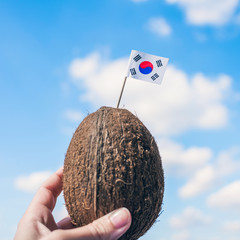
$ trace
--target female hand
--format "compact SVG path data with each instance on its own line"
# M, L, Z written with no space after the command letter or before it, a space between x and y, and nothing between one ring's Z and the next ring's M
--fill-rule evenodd
M104 216L85 226L77 228L72 225L69 217L66 218L57 223L55 221L53 217L52 212L55 206L57 198L62 190L62 182L63 168L61 168L48 179L39 189L32 201L29 207L20 221L17 230L14 240L65 240L100 240L108 239L113 240L117 239L127 231L131 224L131 216L129 211L125 208L118 209Z

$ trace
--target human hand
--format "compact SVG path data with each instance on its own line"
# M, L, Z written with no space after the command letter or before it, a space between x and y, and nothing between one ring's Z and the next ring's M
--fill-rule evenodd
M106 239L113 240L117 239L123 235L127 231L131 224L131 216L129 211L125 208L118 209L104 216L85 226L76 228L71 223L71 219L68 217L56 223L53 217L52 212L55 206L57 198L62 190L62 182L63 168L61 168L48 179L39 189L21 220L20 220L14 240L80 240L102 240Z

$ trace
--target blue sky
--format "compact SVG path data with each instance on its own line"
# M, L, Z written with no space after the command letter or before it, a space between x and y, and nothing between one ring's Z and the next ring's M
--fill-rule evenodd
M239 47L240 43L240 0L214 0L210 1L170 0L161 1L157 0L47 1L8 1L0 0L0 107L1 111L0 124L0 184L2 191L0 203L0 240L12 239L18 222L27 207L40 183L50 174L63 164L65 154L74 130L86 115L104 105L115 107L118 99L131 50L133 49L169 58L169 64L163 82L160 86L128 78L121 105L136 114L151 131L158 143L165 171L166 187L162 214L155 225L142 239L163 240L238 240L240 232L240 175L239 107L240 95ZM58 219L65 215L64 205L61 197L55 211L55 215Z

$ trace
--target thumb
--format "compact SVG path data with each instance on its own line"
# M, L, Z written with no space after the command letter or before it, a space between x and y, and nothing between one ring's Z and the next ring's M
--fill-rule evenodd
M83 227L67 230L61 232L63 238L61 239L82 240L115 240L121 237L129 228L131 224L131 215L128 209L124 208L120 208L102 217L87 225Z
M85 239L89 240L101 240L115 240L122 236L129 228L131 224L131 215L128 209L124 208L121 208L114 211L86 226L88 232L91 232L92 236L88 236L90 237Z

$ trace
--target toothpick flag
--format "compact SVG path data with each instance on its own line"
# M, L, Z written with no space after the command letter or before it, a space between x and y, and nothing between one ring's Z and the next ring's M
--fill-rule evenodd
M159 84L161 84L164 74L169 60L170 59L153 55L152 55L138 51L132 49L128 65L127 74L126 74L122 88L118 102L117 107L118 108L120 103L127 78L129 77L154 83Z
M128 66L127 75L125 76L154 83L159 84L161 84L169 59L167 58L156 56L141 52L140 51L132 50L131 53Z

